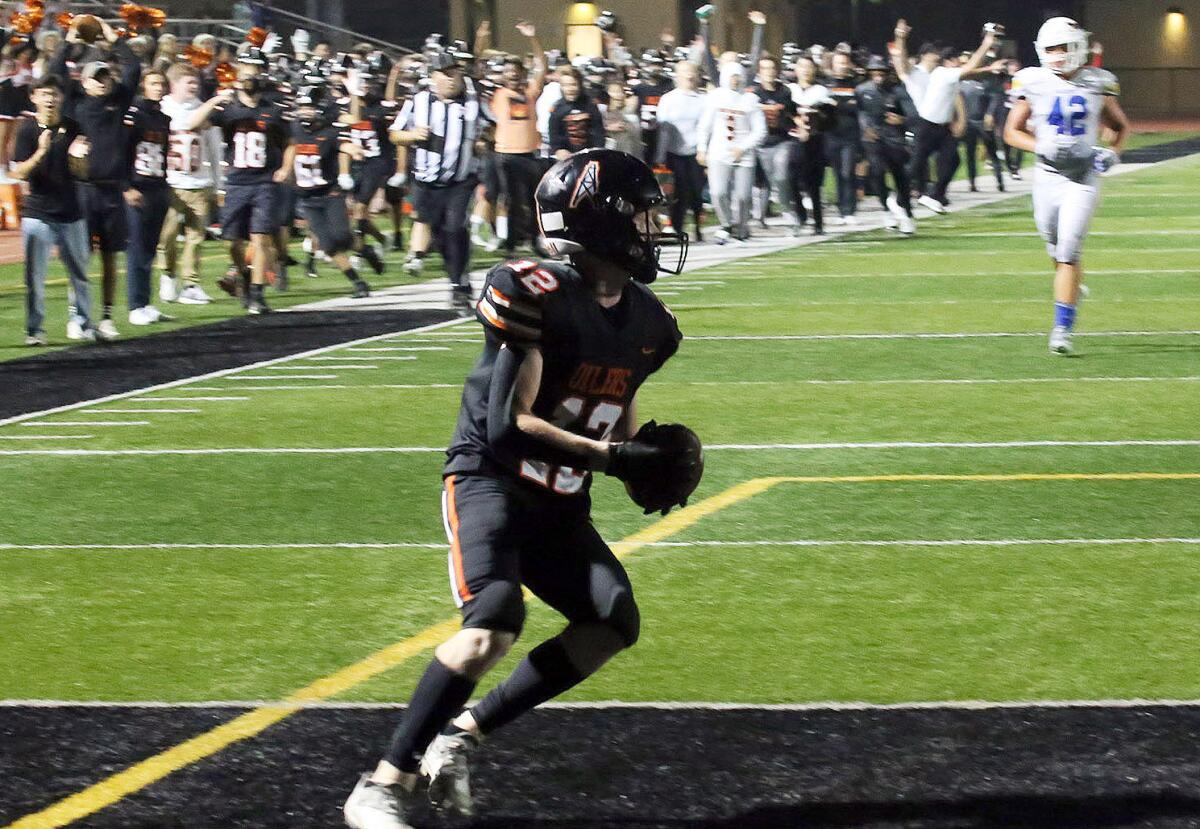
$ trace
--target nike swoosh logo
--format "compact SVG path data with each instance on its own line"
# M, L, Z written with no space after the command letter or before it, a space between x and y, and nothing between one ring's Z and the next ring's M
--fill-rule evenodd
M641 351L643 355L650 355L655 353L656 348L652 348L642 347Z

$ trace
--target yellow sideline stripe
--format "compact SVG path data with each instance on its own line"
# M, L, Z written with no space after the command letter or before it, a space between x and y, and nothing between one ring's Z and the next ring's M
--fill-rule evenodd
M396 667L444 641L459 629L460 619L453 617L437 623L408 638L388 646L353 664L297 690L280 702L251 710L226 723L139 762L40 811L26 816L9 825L6 829L58 829L115 803L176 771L217 753L236 742L253 737L302 709L306 703L317 702L339 695L377 675ZM783 479L761 478L741 483L711 497L671 514L614 544L614 552L621 557L629 555L647 544L662 540L686 529L702 519L727 507L765 491Z
M940 482L955 481L978 482L1094 480L1139 481L1162 480L1189 480L1200 479L1200 472L1128 472L1124 473L1028 473L968 474L904 474L849 476L790 476L756 479L760 481L771 481L767 488L778 483L864 483L887 482Z

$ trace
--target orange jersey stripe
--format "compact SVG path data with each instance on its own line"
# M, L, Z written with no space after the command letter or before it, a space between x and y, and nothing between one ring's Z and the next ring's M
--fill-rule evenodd
M459 522L455 500L454 476L449 476L446 480L448 514L451 531L451 557L453 565L458 595L463 602L471 601L474 597L467 584L464 571L462 555L459 539Z

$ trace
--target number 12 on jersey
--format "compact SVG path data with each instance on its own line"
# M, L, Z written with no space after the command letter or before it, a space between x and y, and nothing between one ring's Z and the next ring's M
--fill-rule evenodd
M1082 136L1086 131L1086 120L1088 115L1087 98L1076 94L1068 100L1055 97L1053 107L1047 119L1047 123L1056 127L1058 135ZM1064 100L1066 104L1064 109Z
M569 495L580 491L589 473L585 470L577 470L566 466L554 467L542 461L523 460L519 472L524 477L561 494ZM582 431L599 440L608 440L624 413L624 406L608 401L596 402L587 414ZM583 421L586 401L583 397L572 396L562 400L550 421L555 425L571 431Z

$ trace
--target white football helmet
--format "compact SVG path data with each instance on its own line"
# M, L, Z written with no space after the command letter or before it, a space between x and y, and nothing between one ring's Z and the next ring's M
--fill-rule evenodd
M1075 20L1065 17L1057 17L1047 20L1041 27L1035 41L1035 48L1042 66L1060 75L1067 75L1077 70L1087 62L1089 54L1089 32L1085 31ZM1049 53L1049 48L1066 45L1067 49L1065 53Z

